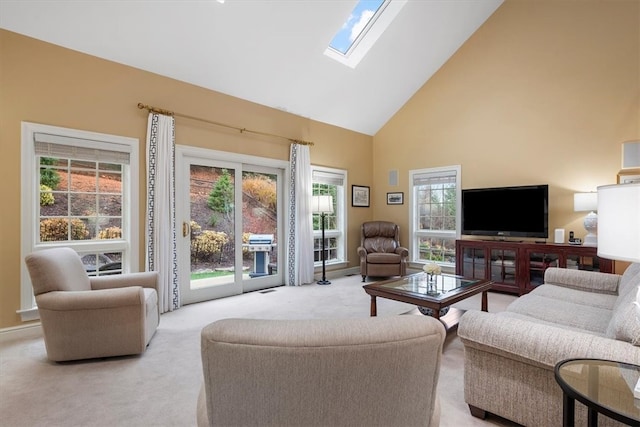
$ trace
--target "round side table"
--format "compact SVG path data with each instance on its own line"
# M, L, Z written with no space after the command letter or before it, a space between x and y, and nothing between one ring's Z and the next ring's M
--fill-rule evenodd
M554 371L556 380L563 391L563 425L567 427L574 426L575 422L575 399L587 406L588 412L588 426L597 426L599 413L631 426L640 426L640 399L634 399L633 390L640 377L640 366L619 362L597 359L570 359L557 362Z

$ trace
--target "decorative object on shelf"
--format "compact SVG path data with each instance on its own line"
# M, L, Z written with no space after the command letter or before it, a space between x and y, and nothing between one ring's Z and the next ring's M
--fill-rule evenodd
M632 183L602 186L598 187L598 210L600 214L600 239L598 249L598 256L628 262L640 262L640 183ZM634 387L634 397L640 400L640 378ZM638 313L638 321L640 321L640 287L635 302Z
M390 205L402 205L403 203L403 192L390 192L388 193L387 194L387 204Z
M564 244L565 242L565 230L563 229L555 229L554 232L554 243L559 244Z
M352 185L352 207L370 207L370 187L368 186Z
M583 245L588 246L597 246L598 215L594 212L598 209L598 192L589 192L585 193L574 193L574 212L589 212L584 219L584 226L587 231L587 235L585 236Z
M322 279L316 282L320 285L327 285L332 283L326 279L326 251L325 228L326 213L327 214L333 213L333 201L332 196L326 195L321 195L312 197L312 209L313 213L320 214L322 235L322 248L321 252L322 258Z

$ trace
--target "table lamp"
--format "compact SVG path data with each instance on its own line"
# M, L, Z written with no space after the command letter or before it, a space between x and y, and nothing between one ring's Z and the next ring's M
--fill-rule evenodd
M599 257L630 262L640 262L640 183L622 184L602 186L598 187L598 198L597 209L599 213L599 240L597 253ZM636 295L637 321L640 322L640 292ZM634 397L640 400L640 379L634 388Z
M322 239L321 249L322 259L322 279L316 282L320 285L325 285L332 283L326 279L326 257L325 253L326 249L325 240L325 222L326 214L333 213L333 203L332 196L328 195L320 195L318 196L313 196L312 203L312 209L313 213L320 214L321 219Z
M590 192L586 193L574 193L574 211L579 212L589 212L584 220L584 226L587 231L587 235L585 236L583 244L586 246L597 246L598 242L597 243L598 216L595 212L598 208L598 193L594 192Z

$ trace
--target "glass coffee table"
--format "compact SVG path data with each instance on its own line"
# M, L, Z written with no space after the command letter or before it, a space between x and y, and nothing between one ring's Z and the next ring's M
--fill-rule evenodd
M640 426L640 399L634 399L633 390L640 377L640 366L619 362L596 359L570 359L559 362L555 367L554 371L556 380L563 391L563 426L573 426L575 421L575 399L587 406L588 410L588 418L587 422L589 426L598 426L598 412L628 425Z
M365 292L371 296L371 307L370 312L371 316L377 316L377 307L376 298L380 297L411 304L418 306L421 313L428 314L442 321L448 329L456 325L462 311L449 306L477 294L482 293L481 306L481 311L487 311L487 291L491 289L493 282L485 279L473 279L455 275L443 274L434 276L435 281L430 281L429 275L421 272L416 274L363 285Z

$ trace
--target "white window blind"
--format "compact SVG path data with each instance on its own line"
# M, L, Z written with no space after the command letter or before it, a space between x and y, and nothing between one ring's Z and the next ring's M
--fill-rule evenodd
M344 174L333 173L328 171L312 170L312 181L315 183L326 184L340 186L344 185Z
M108 144L109 149L105 148L107 144L102 143L95 141L43 133L34 133L35 147L35 154L40 156L82 160L87 161L93 161L107 163L130 164L130 148L122 144L122 151L117 151L112 149L114 144Z
M413 177L413 184L414 186L446 184L456 184L457 175L457 171L453 169L449 170L435 171L434 172L416 173Z

